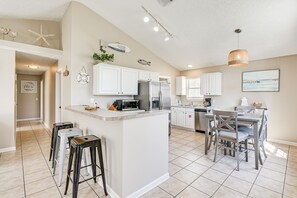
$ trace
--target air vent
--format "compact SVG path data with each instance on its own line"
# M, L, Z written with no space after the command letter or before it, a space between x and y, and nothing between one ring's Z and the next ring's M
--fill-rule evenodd
M168 4L172 2L174 0L158 0L159 4L163 6L164 7Z

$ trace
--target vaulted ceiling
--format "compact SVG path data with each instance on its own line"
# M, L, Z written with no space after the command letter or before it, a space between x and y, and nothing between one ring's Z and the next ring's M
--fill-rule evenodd
M158 0L127 0L123 1L117 0L77 0L96 12L136 40L173 66L181 70L186 70L188 64L192 64L194 68L198 68L226 64L229 51L237 48L237 37L233 31L237 28L243 29L240 35L240 48L246 48L249 52L250 60L255 60L288 55L297 54L297 0L226 0L174 0L165 6L160 5ZM7 17L52 20L61 20L70 0L28 0L24 1L12 0L0 0L0 17ZM157 33L153 31L153 23L144 23L142 18L146 15L141 6L143 6L165 27L174 35L172 39L166 42L164 40L164 33L160 32Z

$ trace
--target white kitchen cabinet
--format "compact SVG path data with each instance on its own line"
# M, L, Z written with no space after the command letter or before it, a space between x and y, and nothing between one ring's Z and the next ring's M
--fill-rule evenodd
M138 93L138 71L133 69L123 68L121 70L121 94L126 95L137 95Z
M121 94L121 68L119 67L103 64L102 65L98 64L93 67L93 94L96 95L117 95Z
M188 128L194 130L195 128L195 110L191 108L186 108L185 111L185 128Z
M176 107L172 107L171 110L171 123L172 125L176 125L177 123L177 116Z
M201 95L207 96L208 95L222 95L222 73L218 72L214 72L216 73L207 73L202 75L201 78Z
M176 95L182 95L182 96L186 95L186 77L182 76L178 76L177 78L176 76Z
M139 81L150 81L159 82L159 73L155 72L151 72L142 70L140 70L138 75Z
M133 69L122 67L101 63L93 66L93 95L137 95L138 93L138 71Z
M171 107L171 123L172 125L181 127L186 128L193 130L194 130L195 126L195 112L193 108Z
M150 75L150 80L154 82L159 82L159 73L155 72L150 72L149 77Z
M176 126L185 127L185 109L183 108L177 108L176 113L177 111L176 116Z

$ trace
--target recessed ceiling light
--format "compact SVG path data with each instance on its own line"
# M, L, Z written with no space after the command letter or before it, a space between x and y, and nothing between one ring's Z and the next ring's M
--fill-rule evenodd
M36 69L40 67L33 65L29 65L27 66L31 69Z
M159 30L159 27L158 26L154 26L153 30L156 32L160 31Z
M146 16L146 18L145 16L143 20L146 24L147 23L150 21L150 18Z
M188 68L192 68L194 66L190 64L189 63Z

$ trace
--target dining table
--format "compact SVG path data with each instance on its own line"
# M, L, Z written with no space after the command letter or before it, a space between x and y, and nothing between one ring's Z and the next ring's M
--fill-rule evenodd
M238 124L246 124L251 125L251 126L253 129L254 144L255 156L255 169L258 170L259 168L259 157L260 153L259 136L259 124L260 124L262 119L262 115L257 114L253 113L246 113L242 114L239 114L237 117ZM210 122L214 119L212 113L207 113L205 115L207 122L207 129L205 133L205 155L209 154L208 153L208 147L209 137L211 129L211 125Z

